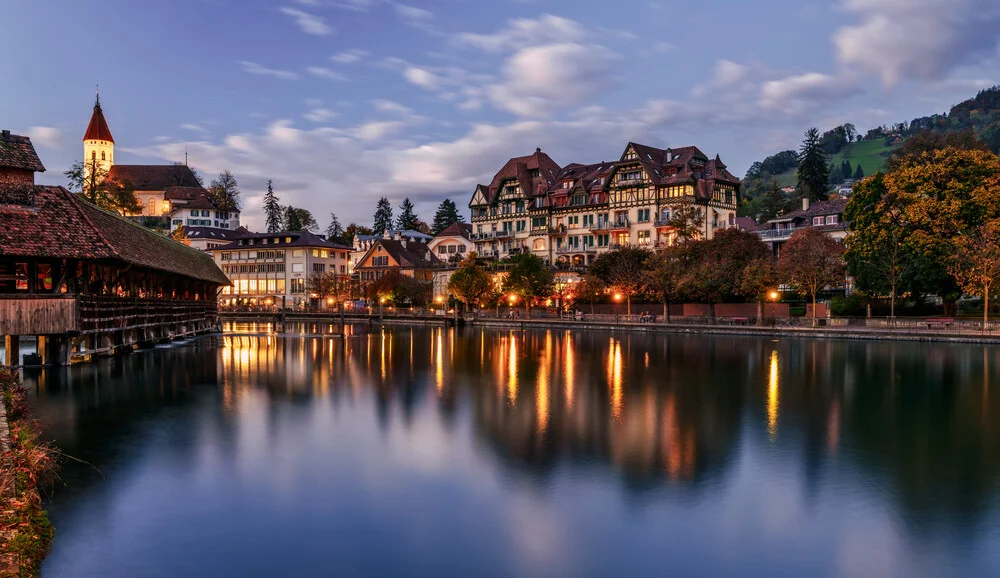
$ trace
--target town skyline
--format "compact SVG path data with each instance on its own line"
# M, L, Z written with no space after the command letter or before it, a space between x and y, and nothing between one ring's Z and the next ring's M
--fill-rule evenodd
M378 198L386 194L396 205L408 195L425 221L444 197L451 197L464 215L476 184L486 183L506 159L542 148L560 165L618 159L624 141L658 146L697 146L711 156L719 154L739 177L751 163L777 150L797 147L804 128L852 122L863 128L942 111L996 82L998 10L986 1L908 3L892 0L770 4L766 10L727 1L711 7L711 18L668 2L636 2L578 7L568 2L500 2L487 6L458 0L403 4L370 0L258 2L248 6L190 0L163 9L118 5L45 7L20 5L10 7L14 41L36 30L27 24L46 20L59 40L12 65L23 90L0 97L5 109L20 112L5 124L16 133L31 135L49 172L38 176L41 183L66 185L62 172L83 155L81 142L98 83L121 163L184 162L184 158L208 180L225 168L235 173L244 192L246 224L253 230L263 229L262 199L265 179L273 179L282 202L310 209L324 226L332 210L346 223L369 223ZM205 43L150 43L139 30L129 29L93 48L95 67L78 64L89 31L137 16L138 11ZM954 17L944 21L937 14L946 7ZM716 31L716 40L706 42L705 29Z

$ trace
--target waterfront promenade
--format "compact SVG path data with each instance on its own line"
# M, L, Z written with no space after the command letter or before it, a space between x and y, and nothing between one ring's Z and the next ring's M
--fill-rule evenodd
M540 328L574 330L620 331L643 333L681 333L719 335L739 335L773 337L799 337L833 339L974 343L1000 343L1000 323L990 323L985 330L980 320L957 318L857 318L837 317L817 319L815 327L810 317L769 318L760 326L753 317L707 317L673 316L668 323L660 316L650 321L642 321L641 315L579 314L555 314L544 310L532 311L532 318L526 318L522 309L515 318L504 310L457 316L440 310L398 310L364 313L306 312L220 312L219 318L222 323L270 323L276 325L287 323L308 323L335 325L341 323L379 325L455 325L518 328Z

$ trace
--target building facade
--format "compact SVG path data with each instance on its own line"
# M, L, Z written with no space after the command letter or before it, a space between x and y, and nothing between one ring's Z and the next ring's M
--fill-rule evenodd
M361 260L376 241L384 239L403 240L410 242L418 242L429 243L433 238L432 236L415 230L399 230L389 229L380 234L364 235L356 234L353 240L353 246L351 262L349 269L352 274Z
M471 240L472 225L465 223L455 223L445 229L428 242L429 248L437 258L448 265L453 266L464 259L466 255L475 250L475 246Z
M838 241L842 241L848 235L848 223L844 221L843 214L847 201L843 199L829 200L812 203L807 199L802 199L802 209L787 213L758 226L756 232L770 247L774 255L779 255L781 247L794 233L804 228L815 227Z
M247 307L270 307L286 309L305 309L315 305L317 297L309 293L309 277L316 275L330 274L347 277L351 248L329 242L307 231L270 233L250 233L230 243L207 249L233 285L224 289L219 302L224 306Z
M528 251L557 266L580 267L589 265L599 253L627 245L655 248L670 246L676 237L674 211L684 207L693 207L697 218L689 225L695 228L697 237L710 240L717 230L734 226L740 193L740 181L728 171L719 157L711 159L694 146L675 149L660 149L629 142L619 160L586 165L574 163L562 168L538 148L532 155L510 159L489 185L478 185L469 204L472 214L472 240L478 255L500 259Z

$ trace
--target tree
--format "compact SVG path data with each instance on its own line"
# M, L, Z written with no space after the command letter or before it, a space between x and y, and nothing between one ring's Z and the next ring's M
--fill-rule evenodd
M504 292L518 296L524 301L526 317L530 318L530 312L531 302L536 298L549 296L553 293L554 273L541 258L530 253L523 253L510 258L511 265L503 284Z
M241 203L239 186L237 181L233 174L228 170L223 170L216 178L212 180L208 189L209 197L213 203L220 211L227 212L238 212L241 208Z
M682 245L700 238L705 224L701 209L685 197L677 204L672 206L670 216L666 224L671 227L673 243Z
M387 230L391 229L393 223L392 208L387 198L383 196L378 202L374 218L372 230L377 235L381 235Z
M414 206L407 196L399 207L400 212L396 222L396 228L399 230L415 230L418 225L418 219L414 211Z
M284 230L289 231L306 231L315 232L319 230L319 225L309 210L290 206L284 207Z
M598 277L613 290L626 298L627 306L627 315L631 315L631 298L642 289L647 279L645 265L651 254L649 250L642 247L626 246L621 248L599 255L590 268L590 272Z
M308 293L318 299L320 303L329 298L333 298L339 301L349 299L349 279L343 275L339 275L334 271L328 271L326 272L314 272L306 279L306 288Z
M903 214L905 210L905 198L897 194L889 195L886 190L884 175L880 172L875 175L856 184L843 216L849 221L850 234L845 240L845 258L848 272L859 289L876 294L888 294L890 299L890 316L895 318L895 302L905 275L909 274L910 261L906 243L907 230L903 222Z
M345 232L336 214L332 213L330 215L330 223L327 228L326 233L326 237L328 241L335 242L339 241L343 243L343 237Z
M184 244L190 246L191 242L189 237L187 236L185 227L183 225L179 225L169 236L173 240Z
M111 178L106 178L104 185L104 199L98 204L104 208L112 210L124 217L142 212L142 206L135 193L135 187L131 182L123 180Z
M466 304L467 308L471 305L478 305L492 292L494 283L491 277L476 261L476 255L474 251L469 253L449 279L447 286L448 291L455 295L456 299Z
M940 133L928 131L919 132L909 137L902 145L891 154L886 162L886 168L888 172L893 172L907 165L918 163L924 154L932 154L938 151L950 148L962 150L972 150L989 151L989 146L979 138L973 130L967 129L945 133Z
M590 304L591 308L591 314L594 314L594 306L595 302L603 298L607 292L607 285L598 277L590 273L586 273L574 287L575 296L577 302L586 302Z
M829 173L827 155L820 142L819 132L815 127L806 131L799 155L799 165L797 174L799 195L814 201L824 200L827 196Z
M267 233L273 233L280 231L283 223L285 215L277 197L274 193L270 178L267 182L267 192L264 197L263 208L265 214Z
M768 258L755 258L745 265L736 288L736 293L745 297L754 299L757 304L757 325L764 325L764 307L769 294L777 288L777 273L773 259Z
M449 199L445 199L440 204L435 214L431 228L432 234L437 235L450 226L456 223L464 222L464 217L458 213L456 204Z
M738 290L748 263L756 259L769 259L771 255L770 249L756 234L734 228L729 228L717 232L711 240L693 244L691 248L690 264L680 281L680 289L694 298L711 306L711 314L714 318L714 305L741 293Z
M853 177L856 181L863 179L865 175L862 165L859 163L856 168Z
M655 252L648 257L644 265L645 271L645 286L649 293L659 295L663 301L663 313L666 323L670 322L669 305L680 298L681 282L686 270L688 258L690 252L687 245L675 245L662 251Z
M788 210L789 206L789 201L785 195L781 190L777 180L772 178L771 183L771 187L765 196L763 200L761 219L765 221L775 218Z
M983 299L983 330L988 329L989 297L992 289L1000 279L1000 219L992 219L968 234L962 236L955 240L957 250L953 260L949 265L949 270L955 277L960 287L968 294L979 296Z
M111 178L108 173L96 160L92 159L87 167L81 160L76 162L63 174L69 179L69 190L81 193L84 199L97 206L117 213L123 216L127 216L141 212L142 208L136 195L134 186L129 182Z
M352 222L345 229L342 237L343 237L345 244L349 245L353 245L355 235L373 235L372 229L357 224Z
M845 277L845 267L842 257L844 248L839 243L815 227L805 227L796 232L782 247L778 264L779 278L796 290L811 297L813 308L813 325L816 325L816 295L826 287L843 282Z

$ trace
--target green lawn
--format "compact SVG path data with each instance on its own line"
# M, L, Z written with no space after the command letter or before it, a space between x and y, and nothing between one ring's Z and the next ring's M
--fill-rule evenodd
M854 169L860 162L866 176L883 169L888 156L898 145L887 147L885 138L871 141L863 141L849 144L845 149L833 156L831 160L834 166L839 166L844 159L848 160Z

